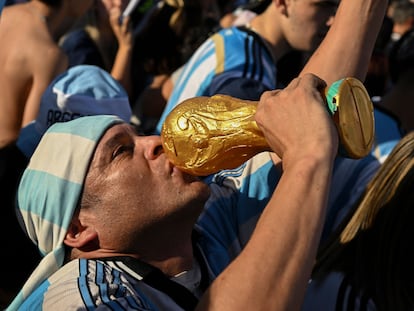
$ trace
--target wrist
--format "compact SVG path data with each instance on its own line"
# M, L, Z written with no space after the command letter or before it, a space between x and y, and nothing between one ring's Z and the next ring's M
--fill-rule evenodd
M294 166L297 167L304 166L309 168L314 167L332 167L335 158L337 154L337 148L332 147L330 148L320 148L309 150L298 150L286 151L283 156L282 163L284 170L289 169Z

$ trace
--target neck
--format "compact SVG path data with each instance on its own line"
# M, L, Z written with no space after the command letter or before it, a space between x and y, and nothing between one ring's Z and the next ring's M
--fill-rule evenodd
M172 277L184 271L188 271L192 268L193 260L193 252L191 232L181 230L180 226L175 226L175 229L169 230L164 226L146 233L141 232L139 238L135 238L123 246L118 247L118 249L114 248L112 244L109 244L103 248L96 248L97 244L86 245L81 248L73 248L68 255L68 260L80 258L85 258L89 259L118 256L130 256L141 260L156 267L168 276Z
M283 36L279 21L277 18L279 16L278 12L272 12L277 9L275 5L269 5L269 7L262 13L253 18L249 25L253 31L260 35L267 45L269 49L272 54L275 63L279 60L291 50L291 48Z
M190 270L192 268L193 258L193 250L191 233L193 229L187 230L181 230L176 225L174 230L163 230L162 234L156 236L156 238L142 238L141 241L148 241L144 244L141 244L138 251L140 255L139 258L144 261L160 269L165 274L169 276L173 276L184 271Z

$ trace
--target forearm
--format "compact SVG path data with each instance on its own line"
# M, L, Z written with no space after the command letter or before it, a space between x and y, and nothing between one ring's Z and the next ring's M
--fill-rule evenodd
M120 46L117 53L111 72L111 74L116 80L120 82L130 96L131 93L131 73L130 69L131 65L131 53L132 47L128 46Z
M373 48L385 14L388 2L387 0L342 0L337 12L334 22L329 31L326 37L305 66L300 75L309 72L316 74L326 81L328 85L341 78L353 76L363 81L366 75Z
M217 278L203 298L198 309L219 310L299 310L315 256L325 215L326 203L332 168L332 158L323 158L309 157L292 163L286 170L281 179L274 194L262 215L250 240L246 247L233 263Z
M111 70L111 74L116 80L120 82L130 96L132 91L131 74L131 65L132 59L133 41L132 27L130 23L130 16L124 18L121 24L119 22L121 14L121 6L113 6L109 13L110 15L110 23L113 31L118 42L118 48L114 63Z

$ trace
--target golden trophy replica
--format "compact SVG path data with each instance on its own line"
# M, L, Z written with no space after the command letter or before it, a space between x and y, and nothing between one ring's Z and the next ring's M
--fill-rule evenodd
M237 167L258 153L271 150L255 121L254 116L258 102L238 99L227 95L215 95L210 97L201 96L188 99L176 106L167 117L162 127L161 136L163 147L167 156L173 164L185 172L198 176L206 176L223 169L231 169ZM326 90L327 108L332 116L338 131L340 140L339 153L343 156L351 158L362 158L370 152L374 137L374 126L373 105L363 84L355 78L345 78L334 83Z

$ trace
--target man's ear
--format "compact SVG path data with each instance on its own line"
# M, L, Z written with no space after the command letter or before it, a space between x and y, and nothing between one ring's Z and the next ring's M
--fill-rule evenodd
M81 249L86 247L87 249L89 245L95 244L98 237L96 230L88 226L83 226L77 217L73 217L64 239L64 244L72 248L76 248Z
M274 0L273 3L276 7L279 12L283 15L287 17L288 15L288 7L290 4L290 0Z

